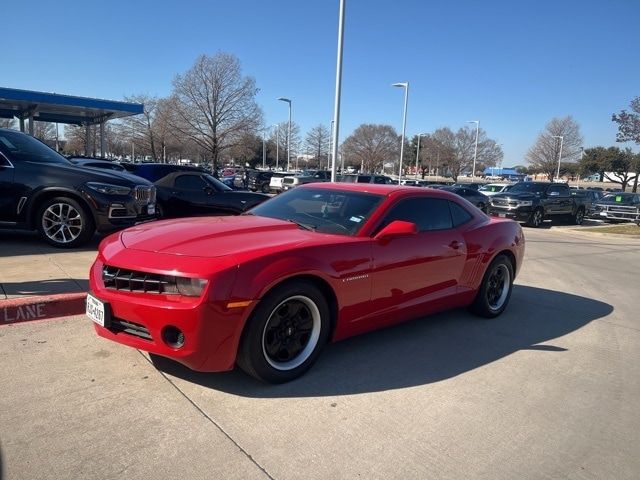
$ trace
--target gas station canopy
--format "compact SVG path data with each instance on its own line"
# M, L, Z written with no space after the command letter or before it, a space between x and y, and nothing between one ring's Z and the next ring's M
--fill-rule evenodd
M24 119L32 119L36 121L83 125L100 124L109 119L120 118L143 113L144 104L72 96L53 93L31 91L0 87L0 118L19 118L23 130Z

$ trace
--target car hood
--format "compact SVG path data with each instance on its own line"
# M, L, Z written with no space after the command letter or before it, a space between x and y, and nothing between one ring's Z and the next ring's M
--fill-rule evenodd
M120 234L121 243L128 249L150 252L208 258L262 251L271 251L289 249L310 241L319 235L302 229L293 223L286 221L251 215L237 216L185 218L147 223L127 229Z
M497 199L501 198L509 200L532 200L540 197L541 196L528 192L514 193L506 192L503 192L493 195L493 198Z
M65 172L69 175L79 176L80 175L86 177L86 181L101 182L131 187L132 183L138 185L152 185L146 180L128 173L111 171L103 169L79 166L72 163L66 164L61 164L34 162L34 164L43 165L51 171L60 171Z

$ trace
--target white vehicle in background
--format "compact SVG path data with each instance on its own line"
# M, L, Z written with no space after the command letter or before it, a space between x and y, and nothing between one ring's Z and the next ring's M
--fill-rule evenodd
M270 180L269 189L271 192L280 193L283 191L283 181L284 177L294 175L294 172L274 172Z
M506 192L514 184L506 183L492 183L482 186L478 190L479 192L487 196L492 196L497 194Z

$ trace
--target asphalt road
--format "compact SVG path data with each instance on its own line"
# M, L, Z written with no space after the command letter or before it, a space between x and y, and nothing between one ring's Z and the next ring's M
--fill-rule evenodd
M0 445L5 479L150 479L180 478L373 479L530 479L636 479L640 477L640 240L527 228L527 255L507 312L496 320L479 320L461 309L330 345L310 373L296 382L275 387L255 382L239 372L197 375L171 362L155 359L96 337L88 320L81 317L0 327Z

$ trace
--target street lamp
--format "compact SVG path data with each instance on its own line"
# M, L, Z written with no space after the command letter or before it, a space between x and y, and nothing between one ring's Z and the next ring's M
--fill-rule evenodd
M427 133L420 133L418 134L417 145L416 164L415 178L418 179L419 158L419 156L421 136L427 135Z
M287 171L290 171L290 153L291 131L291 119L292 101L287 98L281 97L277 100L288 103L289 109L288 131L287 140Z
M563 140L563 136L561 135L555 135L557 136L552 136L552 138L559 138L560 140L560 146L557 171L556 179L558 179L559 181L560 175L559 177L560 170L560 166L562 154Z
M331 182L336 182L336 160L338 153L339 137L340 115L341 90L342 76L344 24L345 16L345 4L346 0L340 0L339 7L339 15L336 64L336 74L334 102L334 113L333 118L334 128L332 132L332 155Z
M475 142L474 157L473 161L472 178L475 178L475 174L477 155L478 142L479 126L479 120L475 120L473 121L469 121L466 123L475 123L476 125L476 133Z
M401 184L402 174L403 153L406 123L407 104L408 96L409 82L398 82L391 85L395 87L400 87L404 88L404 99L403 120L401 142L400 158L399 167L399 173L398 184Z

